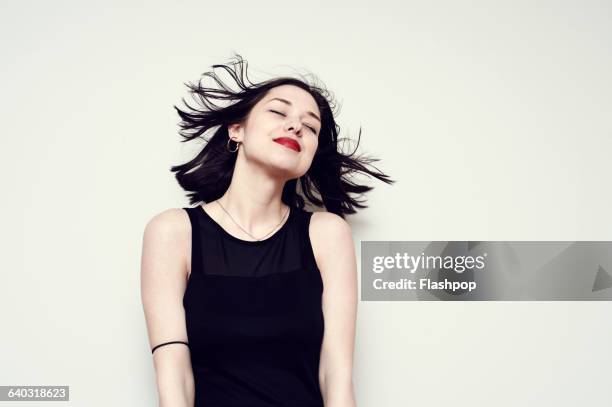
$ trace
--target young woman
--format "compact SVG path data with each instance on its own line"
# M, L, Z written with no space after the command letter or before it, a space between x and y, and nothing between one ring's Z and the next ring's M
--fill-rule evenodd
M181 187L190 192L191 204L205 202L192 207L168 209L151 218L144 231L141 274L141 294L156 373L160 407L253 407L272 406L295 407L355 407L352 374L357 298L357 269L351 229L343 217L365 206L350 194L363 194L373 188L350 181L351 172L362 172L388 183L394 182L385 174L367 167L374 160L346 155L337 146L339 128L334 121L333 102L325 89L301 79L284 77L257 84L245 82L246 63L238 54L236 61L204 74L214 79L220 88L205 88L201 83L188 85L200 106L177 111L182 119L180 132L186 141L198 138L211 129L216 129L195 159L172 168ZM223 67L241 89L232 91L213 71ZM327 211L310 212L304 209L306 199L316 207L324 206ZM222 107L213 100L231 102Z

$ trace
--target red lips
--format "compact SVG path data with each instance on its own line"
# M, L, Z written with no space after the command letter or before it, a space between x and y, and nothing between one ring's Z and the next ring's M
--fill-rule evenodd
M301 150L299 143L297 142L293 139L286 137L281 137L274 139L274 141L298 152L302 151Z

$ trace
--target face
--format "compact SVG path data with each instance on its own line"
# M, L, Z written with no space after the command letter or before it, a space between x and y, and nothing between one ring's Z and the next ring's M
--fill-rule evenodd
M318 136L321 128L320 113L314 98L307 91L292 85L282 85L269 90L265 97L253 107L244 126L236 125L229 126L230 137L242 143L238 151L238 159L246 159L250 164L259 165L273 175L286 179L298 178L307 172L310 166L318 145Z

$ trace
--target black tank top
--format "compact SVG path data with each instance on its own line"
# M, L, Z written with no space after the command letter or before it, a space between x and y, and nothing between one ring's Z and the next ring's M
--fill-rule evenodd
M191 272L183 299L186 318L186 324L195 384L195 407L324 407L318 377L320 354L324 330L322 307L323 282L313 254L308 229L312 212L290 206L290 213L284 224L269 237L261 241L242 240L230 234L211 218L201 206L183 208L188 212L192 230Z

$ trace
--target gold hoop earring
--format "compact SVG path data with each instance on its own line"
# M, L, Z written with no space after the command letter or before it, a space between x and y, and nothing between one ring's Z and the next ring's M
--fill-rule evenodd
M229 152L233 153L237 151L239 147L240 142L237 142L236 140L236 147L233 151L230 147L230 142L233 140L230 138L228 138L228 141L226 147Z

